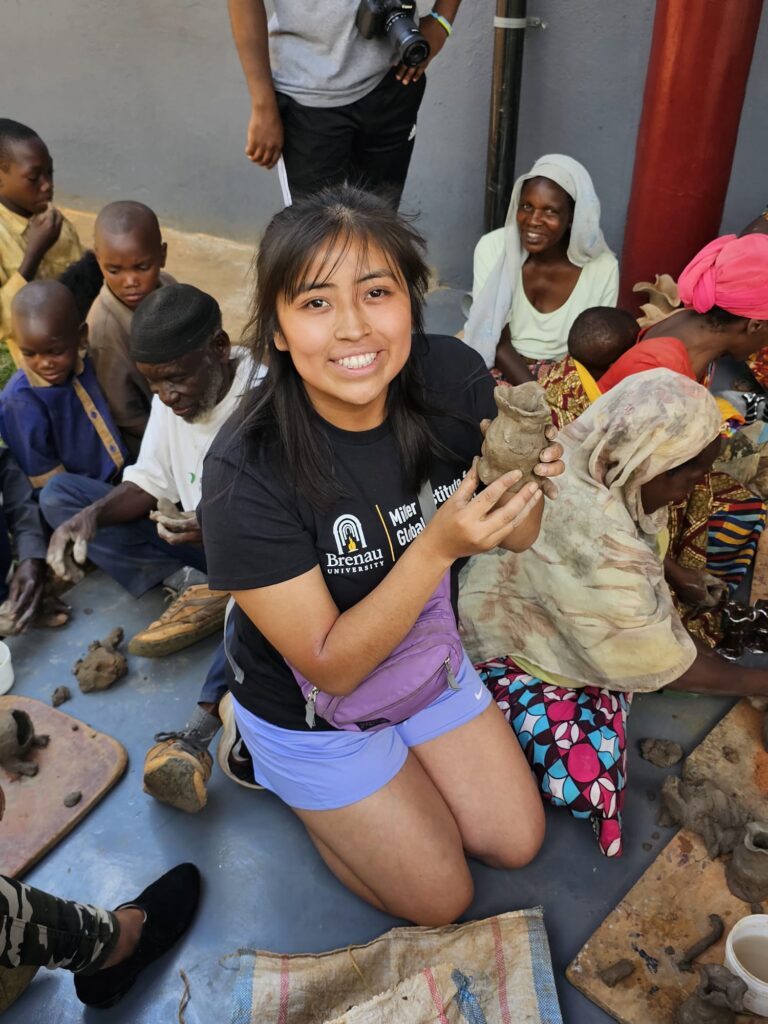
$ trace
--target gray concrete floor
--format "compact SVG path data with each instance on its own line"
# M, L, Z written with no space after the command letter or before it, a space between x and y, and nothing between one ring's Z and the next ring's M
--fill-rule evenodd
M69 670L91 641L121 624L129 637L162 609L162 593L156 590L136 602L99 571L74 588L69 598L75 612L71 623L59 632L38 632L11 640L17 682L13 691L47 701L56 685L70 684L74 698L60 709L121 740L130 754L127 774L88 817L26 876L27 882L65 897L112 906L135 895L146 883L177 862L190 859L199 865L206 882L197 923L175 951L145 974L124 1002L110 1011L87 1011L77 1002L69 973L41 971L26 994L3 1017L11 1024L105 1021L114 1024L164 1024L175 1019L183 986L178 973L181 967L191 980L191 1001L186 1012L187 1024L223 1024L227 1022L236 961L220 961L241 946L283 952L316 952L367 941L398 923L357 900L329 875L293 814L272 796L239 788L214 768L208 807L197 816L188 816L153 801L141 791L141 761L155 731L180 726L194 701L214 644L213 639L163 660L129 659L129 675L104 693L81 694ZM655 826L656 795L665 774L637 757L637 740L650 734L678 739L689 752L731 706L727 700L654 695L635 700L630 719L630 781L625 818L625 856L614 861L601 856L588 824L557 810L549 811L546 843L535 863L520 872L504 872L473 864L477 896L466 918L478 918L522 907L543 904L565 1024L596 1024L610 1019L569 986L563 977L564 967L673 834Z

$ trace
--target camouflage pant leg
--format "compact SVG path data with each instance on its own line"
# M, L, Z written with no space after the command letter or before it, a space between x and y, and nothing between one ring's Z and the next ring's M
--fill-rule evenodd
M13 968L24 965L66 969L76 972L91 973L107 959L117 942L119 935L119 925L113 913L104 909L60 899L48 893L0 875L0 966Z

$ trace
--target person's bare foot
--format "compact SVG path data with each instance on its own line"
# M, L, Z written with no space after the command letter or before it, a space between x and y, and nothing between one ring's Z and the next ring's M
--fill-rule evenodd
M120 926L120 932L117 944L109 957L102 966L102 970L117 965L132 955L135 951L138 944L146 917L144 911L133 907L125 907L114 912Z

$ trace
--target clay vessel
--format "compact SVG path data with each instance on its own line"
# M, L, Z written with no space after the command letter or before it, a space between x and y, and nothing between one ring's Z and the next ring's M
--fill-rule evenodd
M34 728L30 717L26 712L17 710L0 714L0 763L11 761L24 755L31 747L34 737Z
M34 727L31 718L26 712L16 709L0 714L0 762L7 771L19 774L33 776L37 773L38 767L35 763L24 761L23 757L30 749L35 741Z
M732 856L725 869L726 878L730 891L738 898L748 903L759 903L768 897L768 822L751 822L746 825L743 842L735 848Z
M519 468L524 477L510 489L517 492L525 483L537 480L532 471L539 461L540 453L547 443L544 431L552 423L551 414L544 390L534 381L517 386L505 385L496 387L493 396L499 412L488 428L482 447L482 456L477 467L482 483L489 484L508 471Z

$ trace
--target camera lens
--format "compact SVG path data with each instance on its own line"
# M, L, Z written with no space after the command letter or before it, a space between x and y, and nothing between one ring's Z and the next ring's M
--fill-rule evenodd
M387 20L385 26L388 37L397 50L399 61L407 67L414 67L419 65L429 58L430 49L429 44L419 31L410 15L401 11L393 13Z

